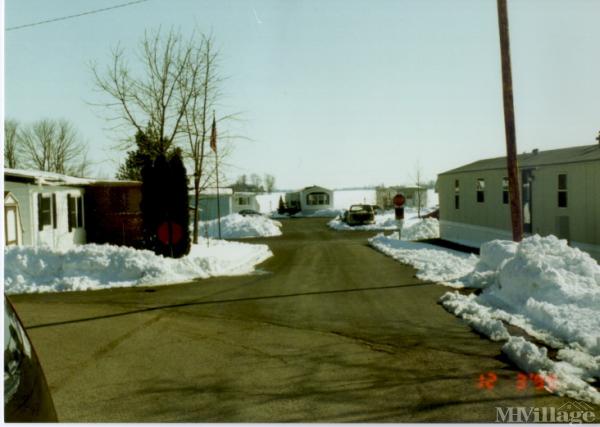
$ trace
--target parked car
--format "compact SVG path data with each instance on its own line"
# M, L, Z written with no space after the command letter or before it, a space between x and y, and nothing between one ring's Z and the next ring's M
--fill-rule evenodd
M245 210L240 210L238 213L243 216L260 216L263 215L259 212L254 210L248 209L243 209Z
M352 205L348 210L344 212L342 220L346 223L351 226L360 225L371 224L375 223L374 212L372 205Z
M35 351L23 326L10 301L5 296L4 331L4 412L5 422L57 422L57 416L44 374Z

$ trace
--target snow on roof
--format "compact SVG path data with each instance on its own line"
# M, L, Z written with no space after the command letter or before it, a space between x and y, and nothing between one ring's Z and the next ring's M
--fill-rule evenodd
M19 178L29 180L38 184L55 185L84 185L93 182L94 180L83 178L79 178L61 174L50 172L32 170L16 169L4 168L5 180L10 180L11 177Z
M535 150L530 153L524 153L517 156L519 168L554 165L569 163L575 163L600 160L600 144L541 151ZM498 158L484 159L441 173L440 175L462 172L474 172L486 170L502 169L506 169L506 157L496 157Z
M125 184L129 185L134 184L141 184L136 181L125 181L106 179L82 178L50 172L32 170L4 168L5 181L11 181L11 179L29 182L37 184L54 186L59 185L75 186L92 185L121 185Z

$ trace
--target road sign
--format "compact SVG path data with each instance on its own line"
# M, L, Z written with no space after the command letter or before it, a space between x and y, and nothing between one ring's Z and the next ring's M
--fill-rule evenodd
M395 207L399 208L404 206L406 200L405 196L401 193L398 193L398 194L394 196L393 201Z

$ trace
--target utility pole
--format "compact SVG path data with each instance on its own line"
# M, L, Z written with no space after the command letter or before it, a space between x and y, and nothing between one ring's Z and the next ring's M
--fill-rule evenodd
M513 93L511 66L507 5L505 0L497 0L498 15L501 55L503 96L505 131L506 141L509 194L511 218L513 241L520 242L523 236L523 226L521 210L521 201L519 187L517 156Z

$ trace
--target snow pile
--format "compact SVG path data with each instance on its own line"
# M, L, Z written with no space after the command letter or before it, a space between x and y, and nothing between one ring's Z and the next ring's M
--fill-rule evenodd
M408 242L398 239L397 232L387 236L380 234L368 240L370 245L387 255L401 262L411 265L418 270L417 276L420 280L442 282L452 287L455 281L468 273L473 269L478 260L477 256L434 246L429 244Z
M43 247L12 246L5 249L5 267L4 278L5 292L9 294L88 290L145 285L155 285L188 281L194 279L218 276L247 274L254 271L254 266L269 258L272 254L267 245L256 245L216 240L201 240L200 244L192 246L191 253L180 259L165 258L150 251L110 245L100 245L94 244L80 245L68 250L54 250Z
M542 237L535 235L518 243L496 240L482 245L480 257L450 257L445 250L422 244L402 242L389 237L378 236L370 240L371 245L398 260L411 265L419 270L417 277L457 287L473 287L482 289L481 295L466 296L456 292L447 292L439 302L449 311L460 317L479 332L495 340L508 340L504 350L521 368L533 373L540 371L556 374L556 393L600 404L600 393L585 382L600 378L600 266L589 254L568 246L567 242L552 236ZM549 359L545 348L540 348L522 338L511 337L503 324L517 326L539 342L558 350L558 363Z
M280 229L282 224L267 217L262 215L252 215L244 216L236 213L221 218L221 238L228 239L248 238L280 236L282 233ZM204 221L199 222L199 234L205 238L208 228L208 236L215 238L219 235L218 220Z
M405 225L403 226L401 236L402 240L406 240L410 241L430 239L439 238L439 221L434 218L426 218L418 221L412 224Z

